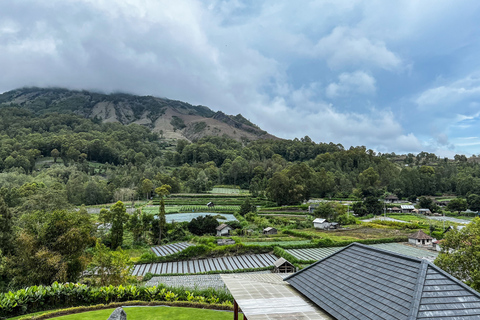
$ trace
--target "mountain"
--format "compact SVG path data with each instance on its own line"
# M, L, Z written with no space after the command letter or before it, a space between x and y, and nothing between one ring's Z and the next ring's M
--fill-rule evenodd
M56 112L61 113L73 113L88 118L97 118L104 122L118 122L126 125L134 123L149 127L155 132L159 133L163 138L171 140L182 139L193 140L208 136L221 136L226 135L236 140L279 139L260 128L239 114L235 116L227 115L220 111L216 112L204 106L194 106L184 102L150 96L140 96L121 93L105 94L86 91L77 91L59 88L38 88L34 87L17 89L0 94L0 106L16 106L29 110L38 115Z

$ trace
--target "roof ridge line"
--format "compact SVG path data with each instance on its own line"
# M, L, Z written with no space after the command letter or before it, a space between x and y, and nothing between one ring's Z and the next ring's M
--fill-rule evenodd
M428 262L422 259L419 272L417 277L417 281L415 287L413 295L413 300L411 305L409 309L410 309L409 314L407 319L409 320L413 320L417 319L417 317L419 310L424 286L428 267Z

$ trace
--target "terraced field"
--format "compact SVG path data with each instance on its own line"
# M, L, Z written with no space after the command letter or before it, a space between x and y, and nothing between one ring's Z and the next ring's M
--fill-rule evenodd
M411 246L399 243L388 243L386 244L374 244L370 246L402 254L413 257L427 259L425 260L433 261L438 255L439 252ZM334 253L343 248L344 247L327 247L323 248L297 249L290 249L284 250L293 255L295 258L306 261L307 260L319 260L324 258Z
M158 256L164 256L176 253L181 251L188 247L194 245L186 242L180 242L182 243L177 243L159 246L153 247L150 249Z
M230 271L253 268L259 268L271 266L277 259L276 257L270 254L254 254L252 255L247 255L228 257L214 258L194 260L162 263L156 263L135 265L132 275L137 276L142 276L149 272L155 274L173 274L177 273L181 274L206 272L211 271Z

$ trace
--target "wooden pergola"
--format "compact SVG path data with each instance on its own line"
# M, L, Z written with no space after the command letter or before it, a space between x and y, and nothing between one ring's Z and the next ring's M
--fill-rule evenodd
M283 277L289 274L267 273L258 273L256 274L227 274L221 275L222 279L234 298L234 320L238 320L240 309L243 313L243 318L250 320L285 319L303 319L326 320L335 320L330 316L311 302L287 283L283 281Z

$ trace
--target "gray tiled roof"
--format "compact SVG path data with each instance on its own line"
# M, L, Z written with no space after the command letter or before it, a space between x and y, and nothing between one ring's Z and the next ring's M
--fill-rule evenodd
M369 319L448 319L452 320L469 319L480 319L480 294L429 262L422 260L355 243L284 279L313 302L338 320Z

